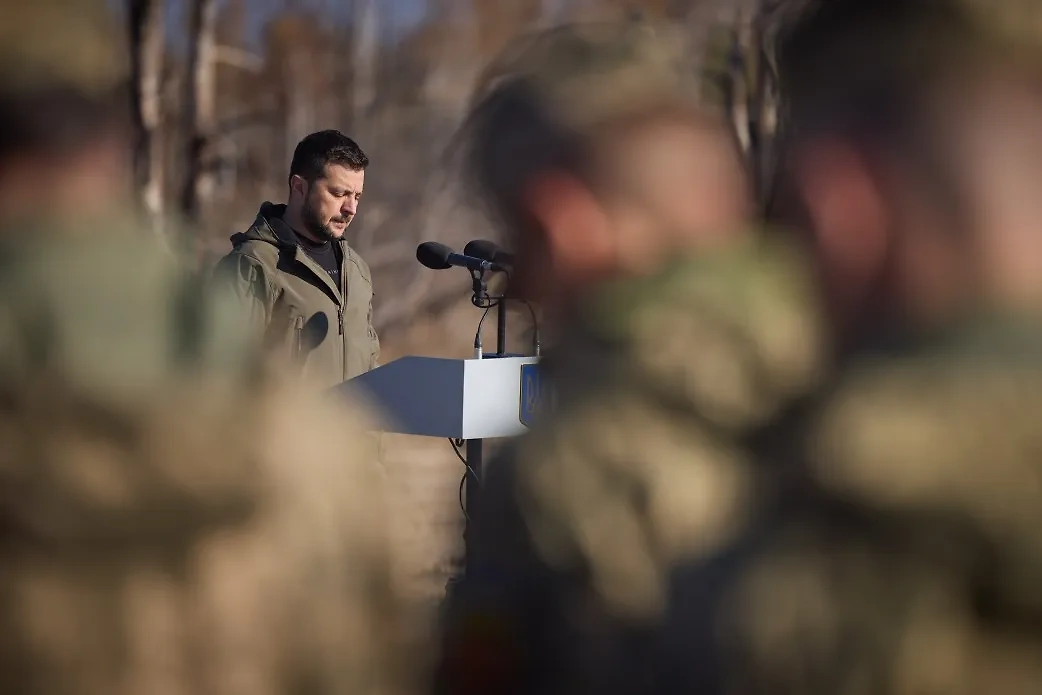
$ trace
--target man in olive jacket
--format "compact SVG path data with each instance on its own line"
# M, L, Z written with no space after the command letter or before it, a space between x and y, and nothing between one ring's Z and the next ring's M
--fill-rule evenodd
M277 362L284 362L314 388L328 388L376 367L380 345L372 323L372 283L369 267L343 237L356 212L369 159L354 141L336 130L315 132L302 140L295 150L289 174L289 197L286 205L264 202L251 228L232 237L233 250L219 262L214 275L219 283L232 286Z

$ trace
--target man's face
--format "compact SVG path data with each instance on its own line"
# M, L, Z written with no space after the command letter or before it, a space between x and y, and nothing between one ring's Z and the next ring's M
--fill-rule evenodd
M300 186L299 194L304 198L301 213L304 224L311 235L318 239L340 239L355 216L363 192L364 180L364 171L351 169L339 164L325 165L324 174L310 185L302 179L295 183Z
M111 216L114 208L124 206L132 199L132 178L125 155L128 146L121 135L100 135L96 139L84 140L80 146L57 157L48 151L39 152L30 150L5 157L0 163L0 221L9 223L13 220L45 220L54 227L80 228L84 219ZM52 195L55 190L62 191L62 204L55 207Z
M909 327L944 323L982 303L1042 308L1042 233L1037 220L1042 219L1042 125L1042 95L1029 83L1000 72L964 75L950 86L940 88L923 113L928 133L908 145L863 156L855 146L836 140L803 143L795 176L810 217L809 231L822 275L824 294L838 329L857 335L873 331L881 320Z
M967 246L963 229L966 222L956 208L957 196L948 177L949 161L936 157L948 150L937 140L924 148L912 147L867 148L839 136L806 139L794 148L795 169L792 173L808 216L806 231L820 277L822 292L841 349L850 348L879 332L945 321L965 300L969 277Z
M946 109L945 127L952 144L961 186L967 191L973 220L980 232L973 237L981 290L991 302L1038 307L1042 304L1042 169L1042 92L1035 83L1007 73L985 80L969 94L965 85L953 101L959 108Z
M680 117L672 117L636 126L604 144L602 163L606 178L602 196L605 211L613 223L607 231L615 238L617 251L616 264L622 269L643 258L652 268L666 256L692 249L706 249L731 242L747 226L751 208L748 183L734 142L724 128L691 122Z
M738 154L726 130L677 116L635 124L608 137L599 148L597 179L592 188L569 177L549 177L540 183L537 194L529 200L529 208L540 230L523 239L518 252L525 267L538 265L539 277L532 277L526 285L539 284L549 296L540 297L541 302L563 302L573 294L605 280L650 273L672 257L696 249L707 249L731 242L746 228L750 209L747 184Z

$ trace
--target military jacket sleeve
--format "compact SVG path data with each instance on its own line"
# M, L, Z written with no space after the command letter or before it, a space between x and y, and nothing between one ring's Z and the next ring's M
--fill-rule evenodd
M273 280L261 261L249 255L233 251L218 262L212 274L212 280L217 288L228 293L237 298L244 310L244 314L249 324L255 326L260 333L270 324L278 292Z

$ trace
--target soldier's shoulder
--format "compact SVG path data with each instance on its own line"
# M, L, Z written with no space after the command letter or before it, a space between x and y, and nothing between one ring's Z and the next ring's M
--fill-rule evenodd
M1035 530L1042 521L1042 494L1038 489L1038 419L1042 414L1037 395L1042 379L1042 341L1037 341L1037 321L1015 326L987 326L871 353L843 364L806 419L794 422L799 450L785 452L787 464L801 467L797 499L780 498L708 565L692 570L678 582L681 589L705 598L707 587L717 586L711 626L686 625L682 629L715 631L715 640L744 664L744 674L718 673L720 677L769 678L776 693L806 689L807 664L816 661L813 689L840 691L857 677L833 638L836 626L881 645L903 644L898 653L878 651L873 668L900 675L902 681L959 677L977 669L975 655L1006 650L1012 658L998 670L976 672L986 680L1016 673L1031 682L1039 676L1014 654L1027 645L995 642L1003 621L1035 620L1040 608L1029 587L1039 582L1036 560L1042 552ZM927 646L898 636L933 629L933 644L950 643L956 652L939 662L923 658ZM975 616L982 601L1003 607L986 630ZM791 486L769 484L780 479L762 467L763 488L795 492ZM770 609L784 595L790 609L783 617ZM985 566L990 580L983 586L975 573ZM931 604L924 596L946 596L943 604ZM966 663L967 672L950 666Z
M1042 335L1035 322L1021 322L1017 325L981 325L914 349L860 359L841 371L835 387L816 414L810 430L813 472L831 488L871 505L884 505L898 500L907 506L926 505L938 495L954 495L948 503L967 508L998 502L999 492L986 484L996 476L1025 483L1034 466L1023 456L1037 439L1037 419L1042 413L1037 394L1042 385ZM1034 488L1022 486L1021 493Z
M37 370L56 370L73 387L111 393L143 394L193 370L240 375L252 352L251 341L231 300L205 283L187 265L145 238L106 237L25 244L4 254L4 271L0 286L0 304L10 329L5 332L3 368L19 365L26 380Z
M718 251L679 259L653 276L612 286L599 296L590 313L595 331L611 341L618 360L628 364L641 388L658 390L669 399L696 408L725 427L746 429L759 425L789 399L813 387L822 376L824 336L822 317L809 266L795 247L758 236Z

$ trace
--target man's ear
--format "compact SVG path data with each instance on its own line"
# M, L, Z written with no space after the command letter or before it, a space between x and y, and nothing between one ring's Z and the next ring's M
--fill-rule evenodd
M303 199L306 199L308 188L308 183L304 178L298 175L292 175L289 180L290 194L296 194Z
M800 146L790 159L792 180L806 214L815 244L834 264L849 268L879 261L885 252L886 234L891 222L878 181L866 158L852 146L839 140L822 140Z
M551 261L575 270L590 263L600 263L603 258L613 252L612 240L606 232L606 217L601 206L588 186L572 175L560 173L550 173L542 175L526 187L522 196L522 204L526 212L536 224L544 236L547 249L553 256Z

